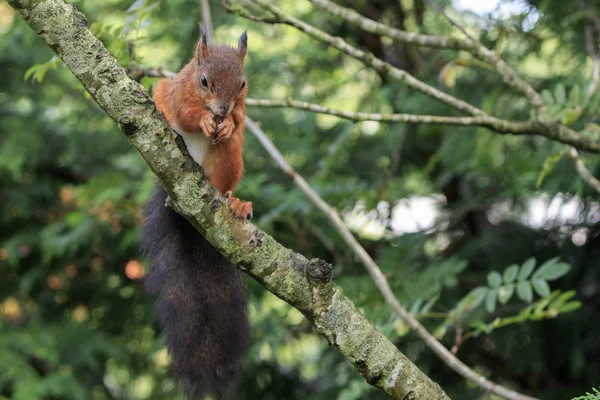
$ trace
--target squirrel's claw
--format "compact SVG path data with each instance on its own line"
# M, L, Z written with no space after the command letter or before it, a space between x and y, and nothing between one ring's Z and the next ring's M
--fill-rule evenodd
M219 124L214 134L213 141L212 143L215 144L224 139L228 139L232 134L236 125L230 115L229 117Z
M239 218L245 219L249 221L253 218L253 210L251 202L243 202L239 199L232 196L232 192L229 191L224 194L230 204L232 214Z
M208 114L203 114L203 115L199 122L199 126L203 133L209 138L213 136L213 132L216 127L216 125L211 115L207 113Z

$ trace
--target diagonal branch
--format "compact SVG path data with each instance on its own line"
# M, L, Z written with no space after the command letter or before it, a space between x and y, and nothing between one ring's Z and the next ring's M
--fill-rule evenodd
M284 247L267 234L248 222L232 218L227 201L209 183L199 168L187 153L183 141L175 136L147 93L142 86L128 78L125 71L91 32L87 20L74 6L65 4L63 0L8 0L10 4L23 19L49 46L64 62L103 110L112 118L155 173L172 201L173 209L183 216L223 254L241 269L273 293L299 310L312 322L318 332L337 348L367 381L395 399L447 400L447 395L375 328L337 288L331 280L331 265L317 259L310 260Z
M348 246L362 262L386 301L397 314L404 319L432 351L445 363L452 369L464 377L474 382L484 389L509 400L534 400L536 399L514 391L490 381L473 370L461 361L437 340L427 330L409 311L404 308L396 298L393 292L380 268L356 239L341 219L335 209L329 206L285 160L283 156L257 124L247 117L246 122L248 128L256 137L282 170L292 178L294 182L302 191L325 215L344 240Z
M572 160L574 164L576 170L582 179L591 187L600 194L600 181L592 175L585 165L583 161L575 148L571 147L568 153Z
M584 29L585 45L587 51L592 60L592 74L590 83L588 86L588 97L591 98L597 90L600 83L600 55L595 44L594 33L591 26L586 26ZM600 181L592 175L579 155L577 150L572 146L569 150L568 154L572 160L576 170L582 179L591 187L596 191L600 193ZM589 17L594 23L594 30L598 31L600 28L600 24L598 19L590 9L586 10Z

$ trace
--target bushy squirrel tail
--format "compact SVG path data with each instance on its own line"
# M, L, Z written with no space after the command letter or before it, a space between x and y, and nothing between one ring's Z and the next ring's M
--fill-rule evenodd
M152 198L147 204L144 211L146 221L142 235L142 250L152 263L146 279L146 290L156 297L156 311L165 334L167 347L171 358L173 374L183 388L190 399L200 399L209 394L218 399L231 399L241 368L242 360L248 348L250 331L247 314L247 295L238 270L223 256L186 220L165 205L167 194L159 185Z

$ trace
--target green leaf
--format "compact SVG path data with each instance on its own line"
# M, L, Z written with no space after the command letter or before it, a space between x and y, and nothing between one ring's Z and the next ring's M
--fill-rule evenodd
M504 271L503 275L504 283L508 284L514 282L517 277L517 275L519 271L519 266L515 264L510 266Z
M548 308L552 308L557 309L559 308L566 303L577 294L574 290L572 290L563 293L553 300L548 307Z
M132 12L144 6L145 1L143 0L137 0L125 11L128 13Z
M454 62L449 62L442 68L438 77L441 84L445 86L450 89L454 89L456 82L456 72L457 68Z
M552 172L555 166L562 158L566 151L566 149L562 151L557 153L551 153L545 160L543 164L542 169L539 174L536 183L536 187L539 189L542 183L546 176Z
M558 83L560 84L557 84L554 90L555 99L558 104L564 104L566 101L566 92L565 87L562 83Z
M499 292L498 299L502 304L506 304L511 297L512 297L515 288L513 284L508 284L510 285L504 285L499 288Z
M426 313L430 311L430 310L439 298L441 294L437 294L431 298L421 309L420 312L422 313Z
M483 301L489 289L486 287L477 287L468 294L465 299L466 300L465 304L469 309L473 309L479 306Z
M128 16L125 21L125 25L127 25L131 24L136 21L139 17L137 14L133 14L133 15Z
M415 315L418 313L423 301L422 299L417 299L411 308L410 311L411 314Z
M495 309L497 296L499 290L497 289L491 289L493 290L489 290L486 296L486 310L490 313L492 313Z
M572 106L580 105L580 89L579 85L574 85L569 92L569 104Z
M561 313L566 313L574 311L580 308L582 304L581 302L577 301L573 301L565 304L558 308L558 312Z
M32 65L25 73L24 76L24 80L28 80L35 72L44 66L43 64Z
M600 91L596 91L592 96L588 104L587 109L589 112L593 114L593 113L597 112L600 107Z
M581 116L583 113L583 109L579 107L576 108L572 109L571 109L565 114L561 120L562 124L566 126L568 126L572 124L578 120Z
M154 3L150 5L145 9L145 13L149 13L152 10L158 6L159 6L159 5L158 1L157 3Z
M404 336L410 332L410 327L406 322L405 320L401 319L397 319L393 324L393 328L397 335L401 337Z
M529 281L523 281L518 283L517 288L517 293L519 297L523 300L527 302L531 302L533 298L533 294L531 285Z
M541 94L544 101L547 105L551 105L554 104L554 98L552 94L549 90L543 90Z
M143 29L151 25L152 23L151 19L146 19L142 21L139 26L138 29Z
M490 287L495 288L499 287L502 283L502 277L498 272L494 271L493 271L488 274L487 278L488 284Z
M522 281L528 278L535 268L536 262L535 258L532 257L528 259L522 264L517 280Z
M547 282L543 279L533 279L532 281L533 289L542 297L546 297L550 295L550 288Z
M546 261L546 262L539 267L532 277L534 279L540 278L544 279L548 281L557 279L563 276L568 273L571 268L569 264L558 262L559 258L555 257Z

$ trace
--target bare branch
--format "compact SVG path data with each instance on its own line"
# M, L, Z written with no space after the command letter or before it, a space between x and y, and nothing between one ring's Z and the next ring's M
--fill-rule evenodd
M202 22L209 42L212 41L213 34L213 30L212 21L209 2L208 0L200 0L201 6L201 10Z
M285 160L283 156L268 138L263 130L247 116L246 121L247 126L283 171L292 178L294 182L302 191L325 215L344 240L348 246L362 262L386 301L398 315L402 317L432 351L452 369L464 377L474 382L481 387L508 400L536 400L534 398L524 395L492 382L471 369L461 361L429 333L412 314L399 303L380 268L356 239L341 219L335 209L329 206Z
M400 114L386 114L359 112L353 112L330 108L317 104L289 99L285 100L259 99L246 98L246 105L260 107L280 108L285 107L301 109L318 113L331 115L350 120L355 121L399 122L419 123L428 124L439 124L460 125L465 126L476 125L484 120L476 117L451 117L428 115Z
M585 45L587 51L592 60L592 75L590 83L588 87L588 97L591 97L596 91L600 83L600 55L594 40L593 30L597 30L600 29L600 22L593 12L587 8L587 14L594 23L594 29L590 26L586 26L584 29ZM575 148L571 147L568 154L572 160L576 170L582 179L591 187L595 190L600 193L600 181L594 177L588 169Z
M277 23L278 19L273 16L258 16L251 13L248 9L244 7L239 4L229 5L226 0L220 0L221 4L227 12L231 13L235 13L247 19L259 22L273 23Z
M435 9L455 27L459 30L468 38L473 42L476 43L480 44L477 39L476 39L470 34L457 22L444 11L444 9L433 0L425 0L425 2Z
M401 122L427 124L442 124L458 126L480 126L502 134L527 135L538 135L596 153L600 153L600 143L582 135L564 126L557 126L551 127L532 121L517 122L496 118L486 114L474 117L452 117L428 115L400 114L385 114L358 112L352 112L330 108L317 104L293 100L292 99L282 100L253 99L249 98L245 100L248 106L267 107L289 107L336 116L341 118L356 121Z
M392 38L402 43L441 49L460 50L471 51L471 46L461 39L450 37L428 35L409 32L394 28L363 16L351 8L342 7L328 0L309 0L313 3L323 8L328 12L358 26L365 31L371 33Z
M596 191L600 194L600 181L592 175L583 162L575 148L571 147L569 150L569 155L572 159L576 169L581 178L590 186Z
M585 46L587 51L592 60L592 78L589 86L588 87L588 96L591 97L595 92L597 90L600 83L600 54L594 40L593 35L593 30L591 26L587 26L584 28Z

